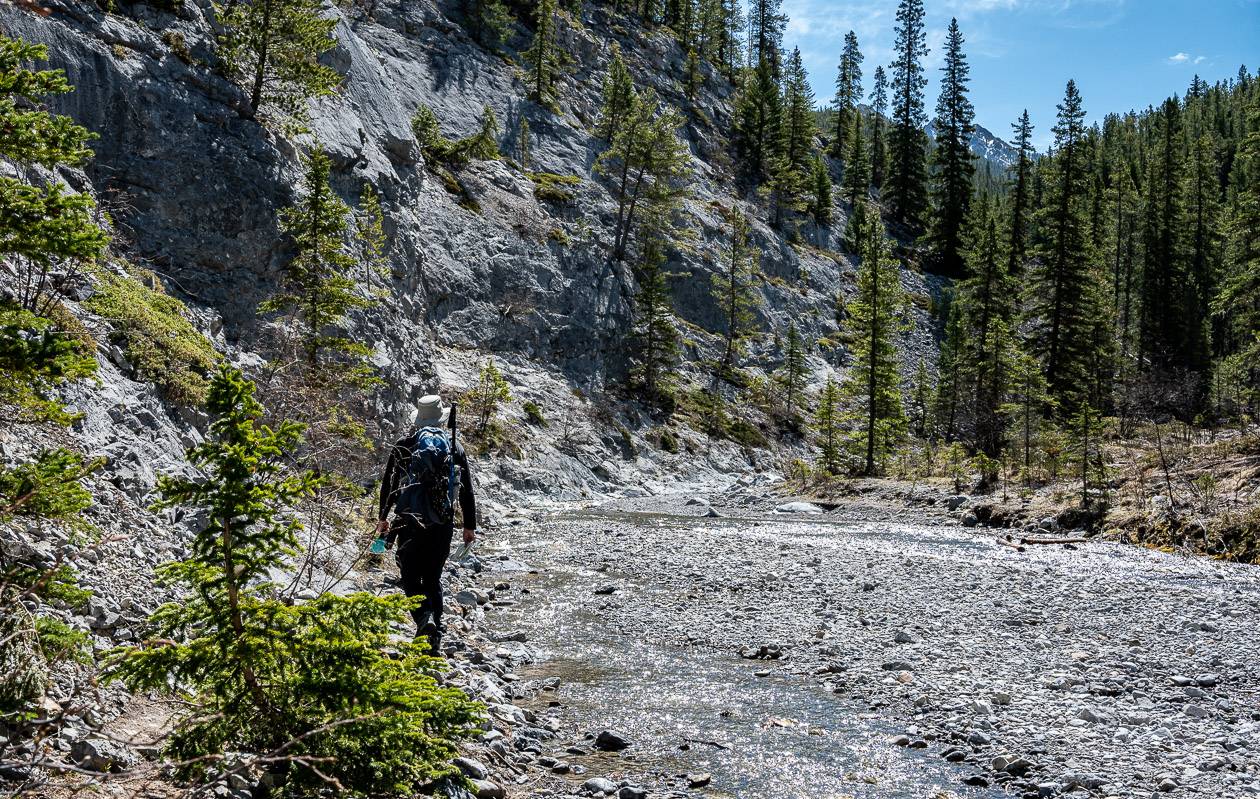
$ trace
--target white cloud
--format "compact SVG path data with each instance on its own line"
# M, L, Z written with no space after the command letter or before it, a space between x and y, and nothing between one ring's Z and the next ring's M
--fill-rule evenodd
M1197 65L1202 63L1206 60L1206 56L1202 55L1194 55L1184 52L1179 52L1167 58L1166 63L1173 65L1177 65L1192 64Z

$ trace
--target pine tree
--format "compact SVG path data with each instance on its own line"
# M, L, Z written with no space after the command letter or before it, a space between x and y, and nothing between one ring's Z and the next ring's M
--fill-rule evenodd
M812 172L813 192L811 202L810 212L816 224L823 226L829 226L832 220L832 180L830 171L821 156L815 155L813 162Z
M844 198L854 207L867 198L871 181L871 177L866 145L862 134L863 122L861 112L855 112L852 116L852 129L848 138L850 146L846 161L844 177Z
M834 380L829 377L819 397L819 403L815 413L815 430L819 438L820 460L819 465L824 473L829 476L839 475L843 469L843 410L841 406L840 392Z
M932 431L931 416L932 397L934 393L924 359L920 358L914 375L911 400L908 412L908 421L912 434L921 439L928 439Z
M109 239L92 221L94 203L89 195L67 192L59 180L43 185L31 185L19 179L0 176L0 257L14 270L3 278L21 307L41 317L50 311L53 299L48 282L54 269L92 261L104 251ZM19 166L19 175L27 170L21 168L36 165L51 169L82 164L92 153L86 146L91 134L68 117L55 115L45 111L45 98L73 91L61 71L33 70L22 65L47 59L46 47L0 36L0 157Z
M1219 198L1220 194L1219 165L1216 155L1216 142L1212 133L1206 132L1195 136L1191 142L1187 169L1184 176L1185 218L1184 225L1187 231L1188 271L1194 285L1197 304L1193 311L1196 322L1200 324L1208 323L1211 318L1211 301L1218 295L1221 276L1221 255L1222 229ZM1219 347L1220 337L1218 333L1204 342L1206 351ZM1204 364L1196 361L1195 369L1203 370Z
M888 161L887 146L885 138L885 121L887 113L887 80L883 66L875 68L872 92L870 96L872 133L870 150L871 182L876 188L882 188L886 177Z
M1260 410L1260 97L1256 97L1245 110L1246 117L1232 176L1234 186L1228 222L1228 252L1229 274L1214 304L1214 309L1223 322L1232 350L1217 369L1224 376L1235 375L1246 404L1254 414Z
M846 374L843 389L856 430L853 443L864 463L863 475L875 474L878 463L905 432L906 422L903 410L898 375L899 356L893 339L899 328L904 298L897 262L888 257L888 247L877 212L868 209L866 223L859 236L863 244L857 295L848 305L849 316L845 326L848 338L852 343L853 364Z
M1092 506L1091 485L1103 483L1105 478L1104 450L1101 445L1103 425L1098 413L1086 402L1082 402L1071 422L1068 446L1068 453L1075 458L1081 482L1082 508L1088 509ZM1090 483L1093 476L1095 483Z
M596 170L613 178L618 206L612 255L614 260L621 261L626 257L638 218L637 214L656 217L658 228L668 223L671 228L677 207L687 192L686 180L689 173L689 151L677 134L683 123L683 117L672 107L661 108L655 94L650 89L634 96L630 110L607 150L597 159ZM673 238L671 233L661 233L666 240Z
M619 45L614 42L612 49L612 55L603 85L600 115L596 130L597 136L607 141L613 140L633 107L635 86L622 58Z
M499 130L497 118L493 110L489 105L485 105L481 116L479 129L477 133L460 143L465 154L472 159L485 161L498 159L500 155L498 144Z
M356 229L366 275L366 284L370 287L377 278L385 282L389 275L386 250L387 238L384 228L384 215L380 202L379 196L371 184L366 184L360 194L359 209L356 215ZM378 294L386 291L383 285L380 290L373 292Z
M755 66L764 64L768 67L771 80L776 84L781 76L782 62L782 35L788 18L781 11L781 0L750 0L748 13L749 27L750 63Z
M544 106L553 107L556 101L555 91L560 69L560 52L557 40L558 7L555 0L540 0L535 13L535 34L531 47L522 54L529 71L530 99Z
M834 133L831 149L833 157L843 160L847 159L851 150L849 139L853 126L852 116L856 113L858 104L862 96L862 76L861 65L863 58L855 32L851 30L846 34L838 69L834 107Z
M202 473L197 477L162 477L160 507L193 506L203 513L188 559L160 566L160 579L183 590L149 618L155 639L110 654L109 680L123 680L132 691L150 690L179 695L182 708L167 750L186 777L204 773L223 751L273 753L300 741L300 757L268 772L279 793L298 795L323 788L331 777L348 791L374 795L414 792L422 782L449 775L454 738L469 734L477 709L458 690L438 685L440 662L426 656L424 644L396 641L390 631L418 601L400 596L324 594L309 602L293 605L270 580L298 550L299 524L288 509L319 484L312 473L289 473L285 458L299 445L301 427L288 421L272 429L257 422L262 413L251 383L225 364L211 383L207 408L213 420L206 441L188 452L188 461Z
M813 141L817 133L814 117L814 99L799 49L795 48L789 58L785 78L784 98L785 120L785 166L803 178L811 174Z
M332 93L341 80L335 69L319 63L319 57L334 46L335 18L323 18L319 0L239 0L218 8L218 21L223 27L220 51L227 73L249 93L251 115L273 115L285 127L300 127L309 119L308 100Z
M476 383L460 399L460 407L471 415L473 422L469 433L487 443L493 440L498 422L498 416L503 404L512 400L510 387L492 356L483 365L479 371Z
M1001 416L1001 409L1008 387L1011 364L1015 354L1011 324L1016 310L1014 300L1017 295L1016 287L1006 270L1006 260L1001 248L997 219L985 198L976 209L975 236L967 255L968 277L957 285L958 303L964 340L964 363L955 366L966 369L970 408L968 415L972 422L974 447L989 458L997 458L1003 449L1004 425Z
M673 384L673 368L680 354L679 339L668 289L664 247L659 238L651 237L645 244L637 273L639 289L635 302L635 321L632 333L635 350L632 378L647 401L665 405L672 396Z
M527 118L522 118L519 129L518 140L518 152L522 170L528 172L531 158L530 141L530 132L529 123Z
M507 37L513 27L513 21L507 6L500 0L462 0L465 25L473 39L483 46L494 49Z
M932 193L934 201L934 216L928 241L931 261L939 273L959 277L964 272L963 255L965 228L970 212L974 166L970 143L974 128L974 109L967 95L969 67L962 49L964 40L954 18L948 29L941 90L934 122L936 145L934 152L935 169L932 179Z
M1181 148L1183 141L1181 110L1176 100L1170 99L1161 105L1155 116L1154 147L1145 181L1143 247L1145 256L1142 269L1142 308L1140 346L1142 360L1148 367L1157 371L1168 370L1177 372L1192 367L1197 359L1193 351L1201 349L1202 337L1191 317L1198 304L1194 296L1195 286L1188 272L1187 254L1183 237L1184 227L1181 169Z
M717 365L716 375L732 381L737 373L738 360L742 355L745 342L753 332L756 311L760 304L760 297L754 284L758 266L757 255L750 239L750 227L746 216L738 208L731 212L731 249L722 272L713 276L712 295L719 308L725 326L722 356Z
M314 149L306 159L305 192L299 203L281 213L282 230L293 239L297 252L285 271L285 292L261 304L259 310L263 313L294 311L299 317L303 325L302 344L308 367L316 367L322 353L333 349L359 363L367 356L366 348L341 334L328 332L328 328L344 323L350 311L368 305L367 301L355 293L356 284L351 275L356 262L346 250L344 239L347 229L348 206L334 194L329 182L331 161L321 149Z
M1030 214L1031 192L1030 182L1033 165L1033 150L1031 140L1033 128L1026 108L1020 118L1012 127L1015 134L1014 141L1017 153L1013 182L1010 191L1011 218L1007 251L1008 259L1007 273L1016 277L1022 274L1028 251L1028 222Z
M786 348L780 379L784 392L784 413L787 419L791 420L795 418L809 372L806 356L806 346L794 322L789 324L786 340Z
M700 58L695 48L688 48L684 71L684 93L689 102L694 102L696 93L701 83L700 66Z
M1088 232L1088 176L1086 169L1084 114L1075 82L1069 80L1054 130L1055 140L1039 225L1038 260L1029 271L1026 282L1031 351L1039 357L1048 378L1052 395L1069 412L1075 412L1077 402L1088 384L1090 325L1100 316Z
M736 101L734 138L742 172L756 180L764 180L775 176L777 171L781 171L781 160L784 156L784 109L773 65L766 61L759 61L753 68L745 71Z
M1012 361L1010 387L1007 403L1002 406L1001 414L1012 422L1009 433L1017 448L1025 482L1031 484L1032 477L1033 455L1047 413L1055 406L1040 362L1034 357L1025 353L1019 353Z
M912 229L919 229L927 206L926 123L923 94L927 81L921 61L929 54L924 26L923 0L901 0L896 16L897 23L892 85L892 129L890 135L890 161L886 184L883 189L896 220Z
M967 373L965 357L966 344L962 310L952 291L945 294L947 302L943 315L946 321L943 341L938 362L938 379L932 403L935 428L947 443L956 442L962 425L960 417L965 410L963 402L967 389Z

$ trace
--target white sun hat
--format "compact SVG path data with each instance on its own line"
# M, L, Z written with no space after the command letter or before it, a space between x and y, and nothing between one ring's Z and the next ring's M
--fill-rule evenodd
M435 426L443 424L447 419L449 411L439 395L426 395L420 399L416 407L412 422L413 427Z

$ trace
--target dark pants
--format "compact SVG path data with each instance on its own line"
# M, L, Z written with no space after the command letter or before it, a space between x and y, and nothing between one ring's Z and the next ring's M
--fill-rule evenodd
M430 616L441 634L442 594L441 577L445 563L450 553L453 535L453 525L444 525L425 527L413 521L407 520L393 526L399 543L395 558L400 572L402 586L407 596L411 597L420 595L424 597L422 604L411 612L419 632L423 627L426 616Z

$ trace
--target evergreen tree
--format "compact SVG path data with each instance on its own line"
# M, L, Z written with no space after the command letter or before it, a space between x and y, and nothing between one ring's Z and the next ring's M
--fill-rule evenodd
M104 251L109 239L91 219L94 205L89 195L67 192L59 181L34 186L17 178L2 176L0 180L0 256L12 270L0 271L7 286L22 308L39 316L47 315L54 301L49 284L53 269L92 261ZM85 145L92 134L69 118L44 111L45 97L65 94L72 90L61 71L33 70L23 64L47 59L46 47L0 36L0 156L20 168L38 164L49 169L82 164L92 153Z
M784 412L789 421L795 418L800 402L800 397L809 376L805 344L794 322L789 324L786 340L786 350L780 378L784 391Z
M609 147L597 160L596 170L612 177L618 205L612 255L614 260L621 261L627 254L638 216L654 216L658 230L668 223L671 228L677 207L686 193L689 151L677 133L685 121L673 107L661 108L655 94L650 89L635 95L625 120L616 133ZM672 238L672 234L664 233L665 240Z
M305 194L298 204L285 210L281 216L282 230L294 240L297 252L285 271L285 292L259 305L262 313L294 311L299 317L303 325L302 342L308 366L315 367L324 351L332 349L360 362L368 355L366 348L341 334L328 332L329 328L344 323L350 311L368 305L367 301L355 294L355 282L351 275L356 262L346 250L344 239L347 228L348 206L334 194L329 183L331 161L321 149L314 149L306 159Z
M632 109L634 100L634 88L632 79L622 58L619 45L614 42L612 48L612 55L603 86L601 111L596 130L597 136L607 141L611 141L619 131L624 121Z
M829 377L819 397L819 403L815 413L815 430L818 436L820 455L819 465L824 473L829 476L839 475L843 469L843 410L841 406L840 392L834 380Z
M1007 402L1001 408L1002 415L1011 421L1009 436L1015 444L1025 482L1031 484L1033 472L1033 455L1045 421L1045 415L1054 405L1041 363L1034 357L1025 353L1018 353L1011 363L1010 389Z
M896 16L895 60L892 66L892 127L889 138L890 160L886 184L882 187L896 221L913 229L919 229L927 206L926 123L923 94L927 81L921 61L929 54L924 26L923 0L900 0Z
M745 72L736 101L734 139L744 173L758 181L770 178L781 172L784 155L784 110L774 67L771 63L763 60Z
M1211 301L1218 295L1221 276L1222 259L1221 244L1223 236L1219 199L1220 193L1219 170L1215 138L1209 131L1193 137L1190 143L1189 164L1184 176L1185 185L1182 191L1185 201L1188 272L1195 288L1196 307L1192 309L1195 322L1201 326L1211 319ZM1220 335L1206 337L1204 352L1219 347ZM1204 364L1196 359L1195 368L1200 370L1204 369Z
M530 99L544 106L553 107L556 101L556 83L559 77L561 58L557 37L558 10L556 0L540 0L535 13L535 34L531 47L522 54L529 70Z
M211 383L207 408L213 419L207 441L189 451L188 461L203 472L199 477L162 477L160 507L193 506L204 513L188 559L161 566L160 579L182 589L176 598L150 616L154 641L113 651L108 679L121 679L132 691L151 690L180 695L182 709L167 750L187 777L205 773L223 752L273 753L287 748L299 757L269 769L269 779L287 796L317 791L333 778L347 791L377 795L415 792L421 783L452 774L453 739L470 733L476 709L458 690L438 685L439 662L425 655L425 644L396 641L389 626L402 620L418 601L401 596L323 594L310 602L291 604L271 580L297 551L300 526L287 509L319 484L312 473L289 473L284 462L300 440L301 427L288 421L273 429L256 422L262 413L251 384L225 364Z
M974 128L974 109L967 95L969 67L962 49L964 40L954 18L948 29L940 95L937 105L934 123L936 146L934 152L935 169L932 181L932 193L935 207L932 227L928 241L931 261L940 273L959 277L964 272L963 255L966 223L970 213L972 186L975 171L970 143Z
M492 356L483 365L479 371L476 383L460 399L460 407L468 412L473 421L470 432L484 443L488 443L494 439L498 422L498 416L503 404L512 401L510 387Z
M376 279L384 281L389 277L386 252L387 238L384 228L384 215L380 202L379 196L371 184L366 184L360 194L359 208L356 219L357 238L361 248L363 264L365 268L366 278L365 282L370 288ZM373 292L379 294L385 292L385 287Z
M785 168L792 170L802 179L812 174L812 159L813 141L817 133L814 117L814 98L802 60L799 49L794 49L788 61L784 90L785 128Z
M854 208L868 196L871 175L866 146L862 133L863 124L861 112L855 112L852 116L852 129L848 138L850 147L846 161L844 177L844 197Z
M518 150L522 170L529 171L529 166L531 158L530 139L530 132L529 123L527 118L522 118L519 130L518 139L519 143Z
M912 434L921 439L929 439L932 428L930 422L932 399L934 390L930 382L927 368L924 359L920 358L914 375L911 401L908 410L908 421Z
M1177 373L1203 366L1204 350L1202 330L1193 317L1199 306L1195 296L1195 285L1189 272L1184 237L1184 210L1181 174L1181 148L1184 137L1179 104L1172 98L1161 105L1155 116L1154 147L1145 182L1142 285L1142 306L1140 346L1142 360L1150 369Z
M833 157L843 160L847 159L851 150L849 139L853 126L852 116L857 112L857 108L862 96L862 76L861 65L863 58L855 32L851 30L845 36L836 82L836 94L834 104L834 133L831 149Z
M745 341L754 333L755 313L761 302L754 283L758 267L757 253L751 243L749 222L743 212L736 208L731 213L731 248L723 271L713 277L712 295L719 308L725 326L723 348L716 375L732 381L737 373L738 360L742 355Z
M1076 461L1081 482L1082 500L1081 506L1087 510L1092 506L1091 485L1103 485L1105 478L1105 454L1101 442L1103 427L1101 418L1088 402L1082 402L1071 422L1068 452Z
M1010 193L1011 218L1007 251L1008 259L1007 273L1014 277L1022 274L1028 251L1028 223L1030 214L1032 157L1034 152L1031 141L1033 128L1026 108L1020 118L1012 127L1015 134L1014 143L1017 150L1017 158Z
M1231 350L1218 369L1222 375L1233 376L1253 414L1260 410L1260 96L1250 101L1233 170L1233 193L1228 222L1228 258L1229 274L1214 305L1216 311L1223 321Z
M848 305L849 317L844 328L852 345L853 363L845 377L843 389L855 427L853 442L864 464L862 474L874 475L878 463L905 432L906 422L903 410L898 375L898 356L894 338L899 328L904 298L897 262L888 256L888 247L877 212L868 210L866 223L858 235L863 244L857 295Z
M960 417L965 409L963 403L967 388L966 381L968 376L966 368L965 353L966 344L962 310L952 291L945 294L947 303L943 315L946 321L944 337L938 362L938 379L932 403L936 429L948 444L957 440L963 421Z
M887 79L883 66L875 68L872 92L870 97L872 130L870 151L871 181L875 187L882 188L887 173L888 157L885 135L885 122L887 111Z
M480 120L480 126L478 132L460 143L465 154L472 159L485 161L496 160L501 156L498 145L499 129L496 115L490 105L485 105Z
M990 458L997 458L1003 449L1004 425L1001 416L1001 409L1008 387L1011 363L1015 354L1011 323L1015 313L1016 286L1006 270L1006 260L1002 251L997 220L986 198L976 209L975 236L967 255L968 277L957 285L957 301L965 343L963 362L954 367L966 369L974 447Z
M483 46L494 50L509 34L513 25L512 17L506 5L500 0L461 0L465 19L465 25L473 39Z
M650 237L645 244L637 273L639 289L635 304L635 324L632 332L635 350L632 378L649 402L664 404L672 397L673 383L673 368L680 354L679 338L669 294L663 244L658 237Z
M1069 80L1053 131L1055 140L1039 227L1038 259L1027 274L1027 308L1031 351L1039 357L1048 378L1052 395L1071 413L1088 383L1090 327L1099 314L1088 229L1088 175L1086 171L1084 112L1075 82Z
M776 84L781 76L782 62L782 35L788 18L781 11L781 0L750 0L748 13L749 27L750 63L755 66L764 64L768 67L770 79Z
M251 114L256 116L265 111L287 127L301 127L309 117L307 104L310 99L332 93L341 80L336 70L320 63L319 57L335 45L333 34L337 19L322 17L320 0L238 0L218 8L218 21L223 27L220 52L228 75L249 92Z
M810 212L816 224L823 226L829 226L832 220L832 181L830 172L826 164L820 156L815 155L813 162L812 173L813 191Z

